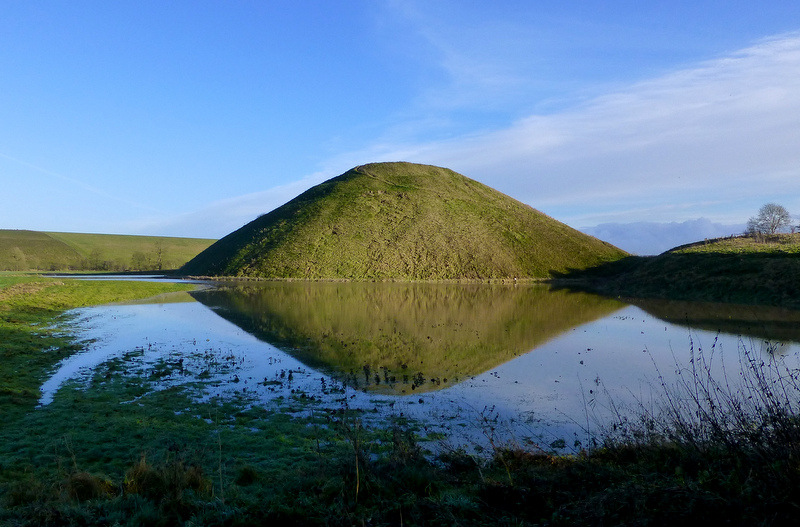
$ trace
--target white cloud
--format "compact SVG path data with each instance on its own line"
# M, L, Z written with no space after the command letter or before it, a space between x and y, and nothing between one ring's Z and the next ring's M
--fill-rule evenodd
M800 125L800 35L794 34L766 40L733 54L602 96L571 110L553 115L531 115L504 129L438 142L365 149L364 154L444 165L482 181L569 222L590 213L599 220L605 215L627 209L651 210L669 205L688 204L681 217L663 216L658 220L683 219L705 215L721 221L741 221L764 201L782 199L790 209L800 209L800 151L797 147ZM647 219L646 212L638 212L627 218L632 221ZM718 203L712 209L705 208L710 199Z

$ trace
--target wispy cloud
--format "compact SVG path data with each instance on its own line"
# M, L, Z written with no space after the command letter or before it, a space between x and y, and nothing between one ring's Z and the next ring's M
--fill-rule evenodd
M26 170L25 179L30 179L33 174L37 174L44 175L64 183L73 189L84 191L97 197L141 209L152 211L157 211L154 207L141 203L132 201L120 196L115 195L97 187L75 178L42 167L24 160L13 157L0 152L0 157L12 162Z
M435 113L451 117L459 111L479 113L491 113L503 108L514 108L540 84L542 63L552 59L547 57L552 50L552 31L548 31L541 12L533 18L529 6L514 9L506 5L487 9L481 4L472 5L442 0L420 2L413 0L396 0L384 4L384 16L392 20L392 31L400 31L413 37L403 39L403 45L416 51L415 58L429 74L425 76L416 101L417 106L408 113ZM513 16L525 14L525 21Z
M575 226L648 221L677 222L703 217L722 224L741 224L766 201L778 201L792 211L800 211L800 118L800 34L788 34L763 40L746 49L663 76L629 85L559 113L524 117L505 129L474 133L440 141L386 140L326 160L318 172L292 184L214 204L198 213L171 220L175 224L211 223L209 218L216 217L213 233L217 236L290 199L305 188L365 162L405 160L446 166L479 180Z
M689 204L684 217L723 216L726 204L751 207L761 201L783 197L787 207L800 208L800 151L797 147L800 125L800 33L771 38L730 55L651 80L640 82L587 102L568 111L550 115L531 115L502 130L465 136L446 141L399 145L375 145L362 153L387 158L398 158L444 165L481 180L537 207L555 210L568 221L590 210L598 218L622 209L647 209L679 204ZM719 203L712 211L704 208L711 199ZM642 219L640 214L631 214L631 221Z
M169 235L208 238L220 238L262 215L280 206L312 186L332 177L329 172L317 172L297 181L259 192L213 202L200 210L168 217L156 217L132 222L126 227L129 231L145 234L160 234L169 233Z

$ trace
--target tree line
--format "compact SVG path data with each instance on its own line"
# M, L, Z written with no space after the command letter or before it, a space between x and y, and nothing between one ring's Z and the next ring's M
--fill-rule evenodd
M169 258L163 244L157 242L151 252L135 251L129 255L121 255L111 256L105 253L99 248L94 248L87 256L78 258L67 255L60 255L33 253L16 246L10 249L10 254L5 258L0 258L0 270L17 271L28 271L32 270L49 271L98 271L111 272L134 271L160 271L167 269L179 267L182 263L174 258Z

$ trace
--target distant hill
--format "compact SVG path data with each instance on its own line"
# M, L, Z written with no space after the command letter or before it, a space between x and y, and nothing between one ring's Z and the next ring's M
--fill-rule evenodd
M307 279L429 279L545 278L568 269L581 269L621 258L627 254L618 248L577 231L491 188L445 168L407 163L379 163L360 166L312 188L289 202L225 237L201 253L181 269L183 273L193 275Z
M23 230L0 230L0 270L37 270L66 269L79 263L82 257L75 249L43 232Z
M210 245L215 240L169 237L46 232L23 230L0 230L0 270L25 271L31 270L52 271L84 270L93 271L137 271L177 269Z

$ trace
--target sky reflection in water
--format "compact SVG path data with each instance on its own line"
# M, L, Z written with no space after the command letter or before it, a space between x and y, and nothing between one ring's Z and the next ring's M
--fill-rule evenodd
M66 359L43 385L40 405L47 405L69 379L89 387L92 371L114 359L123 359L125 373L157 378L159 387L182 385L200 398L244 396L261 405L282 404L297 398L330 408L348 407L379 411L366 414L379 421L389 414L415 417L459 443L485 441L484 419L496 419L501 438L550 444L555 439L584 442L618 411L657 401L662 393L657 378L659 371L669 383L675 380L676 363L687 364L691 353L702 349L718 363L724 362L729 378L736 382L740 346L767 357L766 337L774 334L785 341L776 350L796 367L800 324L800 312L655 301L634 306L588 294L552 291L546 286L505 286L446 284L300 283L229 285L175 297L178 301L80 309L77 325L81 338L94 340L85 351Z

